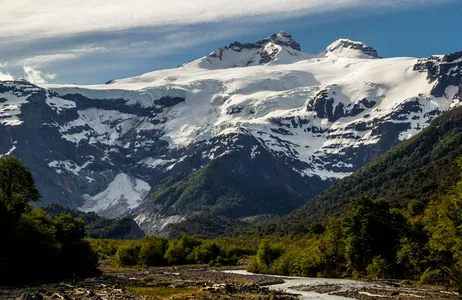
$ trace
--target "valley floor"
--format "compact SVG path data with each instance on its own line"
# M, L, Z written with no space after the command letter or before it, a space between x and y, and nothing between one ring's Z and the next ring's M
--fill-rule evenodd
M76 282L65 282L29 287L0 289L0 299L123 299L253 299L279 299L284 300L299 299L297 295L286 293L284 290L294 293L300 292L302 299L405 299L459 299L456 294L442 291L437 287L422 289L416 289L407 287L394 282L364 282L329 279L312 279L288 277L281 277L247 274L241 270L234 273L225 273L218 269L205 266L187 266L141 269L116 269L105 265L100 276ZM315 297L307 296L313 293L319 293Z
M277 299L286 300L297 299L297 297L283 292L273 291L264 286L280 283L284 280L261 275L254 276L235 274L227 274L206 266L187 266L143 269L117 269L105 266L100 268L102 272L100 276L76 282L65 282L20 288L0 288L0 299L19 299L23 300L36 299L133 299L216 299Z

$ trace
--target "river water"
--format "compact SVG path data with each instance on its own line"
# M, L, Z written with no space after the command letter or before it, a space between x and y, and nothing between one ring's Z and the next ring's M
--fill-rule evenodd
M367 283L352 280L342 279L330 279L318 278L298 277L294 277L271 275L267 275L273 277L282 278L285 282L281 284L271 285L268 287L273 290L280 290L284 291L288 293L300 295L300 299L309 300L313 299L322 300L334 300L355 299L344 297L331 295L321 294L315 292L301 291L297 289L297 287L304 286L313 286L328 285L333 284L342 286L339 288L343 290L357 289L361 288L367 285ZM244 270L228 270L223 272L227 273L245 275L258 275Z

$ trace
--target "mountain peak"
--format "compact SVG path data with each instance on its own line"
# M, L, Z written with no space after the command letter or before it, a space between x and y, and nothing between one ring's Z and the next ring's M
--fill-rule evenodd
M268 36L263 39L253 43L246 43L242 44L242 43L236 41L228 46L223 47L218 49L224 49L226 50L231 49L237 51L244 49L258 49L262 48L266 46L270 43L280 46L292 48L292 49L297 51L301 51L301 47L292 37L288 32L281 31L270 36Z
M364 58L381 58L378 54L377 50L370 46L369 46L362 42L350 40L350 39L341 38L335 41L327 47L325 53L327 57L333 55L341 57Z
M295 50L300 51L301 51L301 47L300 47L299 43L296 42L289 33L284 31L279 31L281 32L275 33L269 37L268 37L261 41L264 41L262 42L270 41L277 45L289 47Z
M241 43L236 41L228 46L221 47L210 53L206 56L190 63L185 66L196 66L207 69L216 69L264 65L278 60L278 63L289 63L293 61L295 57L300 56L301 47L292 37L288 32L280 31L253 43Z

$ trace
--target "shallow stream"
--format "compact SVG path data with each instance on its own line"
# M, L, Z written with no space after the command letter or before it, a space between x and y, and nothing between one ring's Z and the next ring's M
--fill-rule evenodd
M353 280L343 279L312 278L304 277L296 277L284 276L270 275L268 276L282 278L285 282L281 284L270 285L269 288L275 290L282 290L288 293L296 294L300 295L300 299L306 300L307 299L333 300L350 299L354 299L352 298L322 294L309 291L302 291L297 288L306 287L328 285L338 285L341 287L336 291L344 290L348 290L353 288L358 289L370 285L367 283ZM223 272L227 273L245 275L258 275L244 270L228 270Z

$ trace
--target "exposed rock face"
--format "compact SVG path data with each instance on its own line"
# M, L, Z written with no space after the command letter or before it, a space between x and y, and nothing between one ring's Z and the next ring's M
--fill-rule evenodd
M254 43L245 43L235 42L227 46L217 49L202 59L185 65L185 66L198 65L201 67L209 69L220 68L230 68L251 66L260 65L264 65L277 60L279 56L291 56L295 57L300 55L301 47L292 37L288 32L280 32L274 34Z
M349 56L365 58L380 58L376 49L361 42L354 41L347 39L339 39L326 48L326 52L325 50L326 55L333 55L331 54L342 56Z
M307 110L308 111L316 112L317 117L327 119L331 122L335 122L341 118L348 117L353 117L358 115L368 109L371 109L377 103L374 101L369 101L368 99L364 98L351 103L351 102L345 105L341 102L336 102L335 97L337 91L334 90L325 89L321 91L308 103Z
M461 82L462 80L462 51L442 56L433 56L429 58L419 60L417 64L414 66L414 70L422 72L427 72L427 77L430 82L435 84L430 94L436 97L448 96L449 97L454 96L461 100L462 90ZM455 87L451 90L447 90L448 87Z
M377 59L376 51L361 43L342 40L331 47L332 55L314 57L299 52L300 48L290 35L282 32L252 44L235 43L181 68L154 72L137 77L113 81L106 85L88 87L60 86L51 89L37 86L24 81L0 81L0 155L12 154L21 158L30 168L42 193L44 205L54 203L97 213L109 217L131 215L148 233L159 233L170 223L176 223L202 212L234 218L248 217L260 214L285 214L310 199L333 182L350 174L377 156L426 127L432 119L459 103L461 96L461 53L419 60L411 58Z

